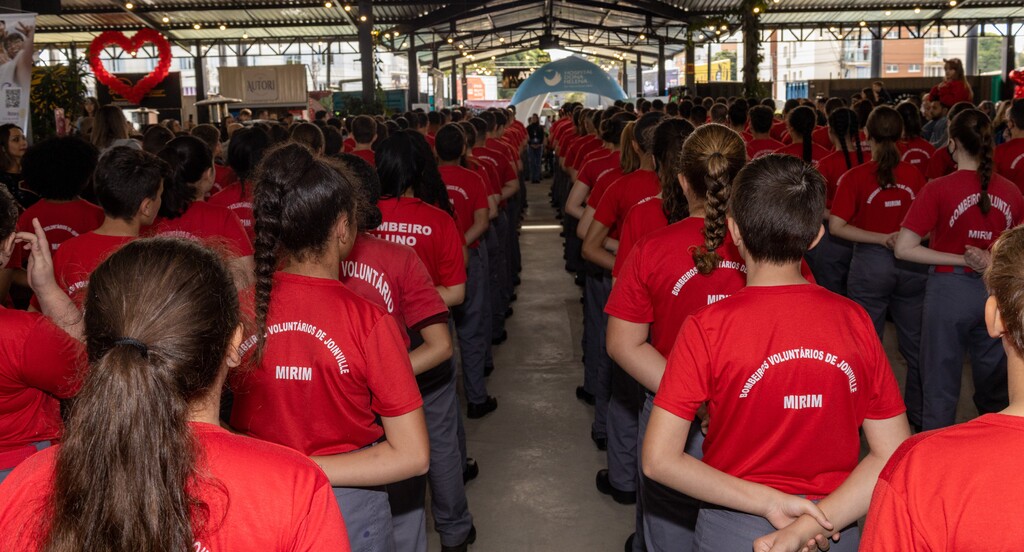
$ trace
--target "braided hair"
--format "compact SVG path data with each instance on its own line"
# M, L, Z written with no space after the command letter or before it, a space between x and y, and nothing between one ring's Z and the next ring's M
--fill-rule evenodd
M857 164L862 164L864 161L862 149L860 146L859 133L858 117L854 111L848 108L841 107L832 111L828 118L829 128L830 132L835 136L844 155L847 170L853 167L847 140L851 139L854 141L857 158Z
M877 165L876 179L881 189L888 189L896 185L894 171L901 161L901 155L896 144L903 134L903 119L896 109L883 105L875 108L868 119L866 127L868 135L874 142L872 156Z
M704 198L705 216L703 234L705 243L690 250L695 266L701 274L707 275L714 271L721 259L716 251L724 242L727 233L726 218L732 181L746 163L746 148L742 137L731 129L722 125L710 124L697 128L684 142L678 168L695 196Z
M813 147L812 134L816 124L817 119L814 108L806 106L800 106L791 110L788 115L787 122L792 132L800 136L802 141L803 150L802 155L803 160L809 164L813 162Z
M950 140L954 140L969 154L977 159L979 164L977 171L981 190L978 206L986 216L991 208L991 200L988 190L992 177L994 164L993 160L994 138L991 121L984 113L976 109L966 109L955 116L951 122L949 128Z

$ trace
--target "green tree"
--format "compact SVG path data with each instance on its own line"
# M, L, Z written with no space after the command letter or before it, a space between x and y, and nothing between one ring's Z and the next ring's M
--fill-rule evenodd
M1002 60L1002 37L992 34L988 34L978 39L978 71L981 75L987 72L1000 71Z

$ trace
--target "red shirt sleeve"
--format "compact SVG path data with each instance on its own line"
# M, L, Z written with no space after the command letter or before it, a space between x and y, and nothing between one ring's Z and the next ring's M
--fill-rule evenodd
M621 190L621 183L618 181L610 186L609 186L601 198L594 215L594 219L610 229L615 223L617 219L619 190Z
M313 494L310 501L308 510L295 529L295 538L289 549L306 552L350 552L350 546L345 525L331 486L326 477L321 474L322 481ZM295 500L295 504L302 504L301 500Z
M655 398L655 405L681 418L692 421L700 405L709 399L711 386L712 361L709 344L704 333L692 315L685 320L667 360L665 371Z
M921 191L910 207L901 225L922 237L930 233L937 226L939 212L937 202L937 188L930 182Z
M372 394L371 409L381 417L397 417L413 411L422 406L423 402L414 377L408 354L403 345L404 341L393 317L385 314L375 325L367 337L364 347L365 358L373 361L374 365L367 370L367 385Z
M465 243L464 235L458 229L454 220L450 217L446 217L441 223L441 234L438 238L440 247L440 258L437 265L440 269L440 280L439 284L447 287L466 283L466 274L464 257L462 247Z
M80 372L86 365L86 355L82 343L71 337L42 315L36 315L34 325L30 333L33 339L25 344L23 360L20 366L22 380L29 386L43 390L59 398L69 398L76 393L81 383Z
M880 477L874 489L861 540L861 549L884 551L905 551L917 549L917 544L925 542L915 530L907 500L887 480Z
M221 231L221 236L226 239L230 246L232 251L239 257L253 256L254 252L253 246L238 216L233 212L229 211L229 215L224 221Z
M831 214L844 220L850 222L857 211L858 206L857 189L857 183L848 178L849 172L839 178L836 193L832 203Z
M629 254L615 282L605 308L607 314L628 322L640 324L645 323L649 324L654 321L653 304L651 300L651 295L643 279L650 271L646 266L646 248L642 244Z
M401 292L398 296L398 306L407 325L411 329L420 330L422 322L433 319L439 314L444 314L447 320L448 309L434 286L429 273L423 263L417 255L411 254L406 256L406 260L401 277L396 279Z

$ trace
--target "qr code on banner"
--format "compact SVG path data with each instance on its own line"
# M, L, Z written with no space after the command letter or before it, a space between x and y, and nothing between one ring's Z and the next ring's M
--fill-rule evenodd
M11 109L12 108L19 108L21 105L21 88L16 88L10 89L11 88L4 90L4 102L5 108Z

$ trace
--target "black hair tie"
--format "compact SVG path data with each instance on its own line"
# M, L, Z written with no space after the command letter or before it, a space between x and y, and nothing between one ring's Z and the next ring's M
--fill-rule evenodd
M114 341L114 346L128 345L136 349L144 359L148 359L148 347L140 341L132 338L119 338Z

